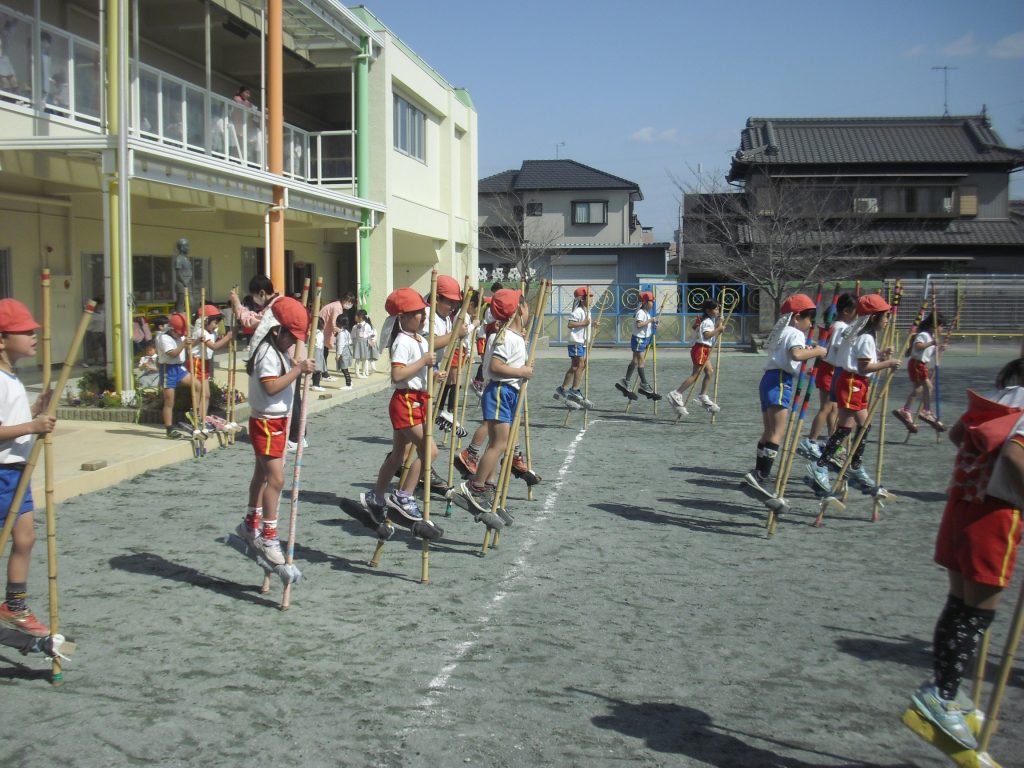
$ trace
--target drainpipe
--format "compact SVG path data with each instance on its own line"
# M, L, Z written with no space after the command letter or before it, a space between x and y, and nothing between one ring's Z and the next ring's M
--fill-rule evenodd
M283 0L269 0L267 4L267 36L266 40L267 60L267 130L269 157L269 173L279 176L283 175ZM285 289L285 243L284 220L285 194L283 185L272 186L272 204L269 217L270 231L270 277L276 290L282 293Z
M356 58L356 129L355 166L357 178L357 197L367 199L369 192L369 163L368 76L371 41L365 35L361 40L361 52ZM364 207L361 211L361 225L358 230L357 256L358 262L358 283L357 290L360 307L367 307L371 298L370 255L371 212Z

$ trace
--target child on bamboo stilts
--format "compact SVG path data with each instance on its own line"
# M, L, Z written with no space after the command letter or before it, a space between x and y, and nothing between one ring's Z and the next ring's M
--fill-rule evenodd
M449 372L440 396L441 409L437 421L438 426L442 431L449 432L454 428L457 438L463 438L468 434L462 424L457 423L455 416L457 412L455 375L458 371L461 360L466 361L475 338L474 328L477 310L479 303L479 292L473 289L470 293L470 300L463 321L461 340L456 342L458 346L452 356Z
M193 349L191 361L192 374L204 389L197 405L198 412L196 426L204 435L210 431L206 420L210 401L210 384L212 373L214 353L228 345L233 337L232 329L218 338L217 329L223 318L219 309L215 305L207 304L196 313L197 329L197 342Z
M502 289L492 295L491 309L496 321L505 325L489 342L483 365L488 380L481 399L481 403L487 435L487 447L480 458L472 478L459 485L459 491L473 510L480 514L490 513L493 504L495 488L487 485L495 479L498 466L506 448L523 381L530 379L534 372L533 364L527 365L527 349L525 333L529 319L529 308L520 290Z
M590 410L594 404L585 398L580 388L587 363L586 355L587 345L590 335L591 316L590 309L590 295L587 287L578 287L574 292L573 308L567 323L570 338L568 345L569 367L564 376L562 384L554 391L554 399L564 402L568 408L575 410L582 408Z
M932 398L934 391L931 368L937 350L941 351L945 349L945 345L939 346L934 335L943 333L945 321L941 315L932 312L923 319L918 328L918 332L912 341L909 353L908 372L912 388L904 405L891 413L911 432L916 434L917 428L914 424L912 406L917 399L921 398L921 405L918 416L940 433L947 429L932 411Z
M837 410L836 402L830 396L841 340L850 324L856 318L857 306L856 298L847 292L838 297L836 304L836 316L830 328L826 356L817 362L815 373L815 386L819 393L819 410L812 420L807 437L800 438L799 453L809 459L816 460L821 456L823 445L819 445L817 441L822 432L829 435Z
M388 510L392 510L409 523L421 522L423 517L414 495L422 473L422 457L431 449L432 460L437 454L437 448L432 439L428 448L423 424L429 416L429 377L436 362L436 353L430 353L428 339L420 335L425 320L427 303L413 288L401 288L391 293L384 304L388 315L396 318L391 327L390 337L384 339L390 350L392 395L389 405L389 413L393 429L391 450L379 470L373 490L365 494L365 507L376 525L384 523ZM394 493L386 493L390 480L402 466L410 445L417 453L404 482Z
M433 320L433 327L435 338L435 352L438 361L443 361L448 343L459 345L467 335L468 329L465 323L461 326L458 338L454 338L454 322L453 315L461 306L463 299L462 290L457 280L447 275L439 275L437 279L437 316ZM441 391L440 400L443 405L447 403L439 412L435 422L441 430L447 432L455 429L465 437L465 430L456 423L453 404L454 392L454 378L449 371ZM429 304L430 296L424 298L428 304L422 334L427 336L431 322ZM440 479L435 470L431 470L439 481ZM447 490L446 484L441 480L441 485Z
M802 362L825 356L827 350L823 347L807 347L807 334L814 322L817 310L813 300L805 294L799 293L788 298L781 306L782 314L768 340L769 357L759 387L763 426L763 431L757 445L755 468L744 476L744 482L765 495L771 495L766 485L786 429L788 415L793 404L794 378L798 373Z
M850 481L862 489L874 488L875 481L861 464L871 424L867 423L870 381L878 372L899 367L900 361L891 357L892 349L877 350L876 335L883 334L890 320L890 305L878 294L865 294L857 300L858 321L847 330L841 343L845 349L839 349L837 372L834 377L832 392L838 407L837 426L830 436L819 458L807 464L806 471L816 493L831 494L829 466L840 446L856 427L857 431L854 440L863 432L863 437L851 459L848 474Z
M968 391L968 408L949 432L950 440L959 448L936 543L934 560L948 571L949 593L933 630L933 677L914 692L911 703L921 715L967 749L976 749L976 741L963 715L974 709L973 701L960 690L961 682L977 651L981 639L992 622L1003 590L1011 581L1021 534L1021 511L1024 500L1024 357L1008 363L996 377L996 390L984 395Z
M711 298L702 302L702 314L694 326L697 330L697 340L691 348L690 355L693 366L691 374L668 396L679 417L687 415L686 398L689 391L701 374L704 376L697 401L711 413L720 412L719 406L712 401L708 393L714 371L711 359L711 352L715 338L725 331L725 327L719 319L721 310L719 303Z
M477 330L477 353L480 359L479 365L472 381L472 387L477 397L481 397L485 381L485 375L483 363L487 339L494 333L496 320L491 310L490 304L494 293L503 288L501 282L494 282L490 287L491 295L483 298L486 305L481 325Z
M236 530L237 534L259 552L272 566L286 563L278 538L278 508L284 481L284 464L289 416L295 398L296 382L302 373L311 374L315 369L316 361L310 357L295 361L289 357L289 349L306 340L309 329L309 313L299 301L290 297L279 297L264 313L253 335L246 370L249 376L249 393L250 413L248 431L255 455L255 465L248 492L248 505L245 517Z
M46 638L50 633L49 628L37 619L26 603L27 585L32 549L36 539L34 527L34 505L30 484L18 511L10 508L37 435L50 433L54 430L56 418L45 414L52 392L48 389L30 406L25 388L15 373L15 365L20 359L35 357L37 347L36 330L40 327L24 304L14 299L0 299L0 526L4 525L9 514L16 516L11 532L12 543L6 571L7 578L5 602L0 605L0 625L37 638Z
M162 392L162 418L168 439L178 439L184 435L173 425L173 413L176 390L179 385L192 386L192 379L189 369L185 367L188 342L188 321L183 313L176 312L168 317L167 327L155 337L160 381L159 386Z
M650 315L654 301L654 296L652 292L644 291L639 294L640 305L634 314L634 328L631 338L631 346L632 356L624 377L614 385L623 395L632 400L638 399L632 391L632 378L635 371L640 379L637 391L650 399L660 400L661 396L649 384L646 376L644 354L650 344L657 326L657 318Z

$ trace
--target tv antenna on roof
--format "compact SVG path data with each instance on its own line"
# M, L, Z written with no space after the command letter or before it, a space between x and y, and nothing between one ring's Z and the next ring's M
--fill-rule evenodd
M562 141L555 144L556 158L554 159L560 159L559 154L559 152L560 148L566 146L566 141Z
M944 110L943 117L949 117L950 115L948 107L948 75L949 71L958 69L957 67L943 66L933 66L931 70L942 70L944 74Z

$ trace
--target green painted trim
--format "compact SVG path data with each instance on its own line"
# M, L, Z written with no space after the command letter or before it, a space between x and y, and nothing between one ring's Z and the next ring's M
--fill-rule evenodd
M369 146L369 57L371 46L370 37L362 37L361 42L361 54L356 67L356 130L355 165L357 177L357 196L366 200L369 192L369 177L370 171ZM361 226L359 230L359 297L360 305L366 307L370 302L371 293L370 260L370 211L364 208L361 213Z
M475 112L476 110L470 94L468 90L464 88L455 88L455 97L468 108Z

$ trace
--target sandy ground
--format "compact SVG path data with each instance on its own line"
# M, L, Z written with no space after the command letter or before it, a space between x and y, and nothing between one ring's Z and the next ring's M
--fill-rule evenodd
M611 388L627 356L602 352L593 363L591 387L597 407L585 432L577 415L562 429L563 411L549 396L566 363L558 350L540 361L531 404L534 464L544 479L532 503L516 482L510 503L518 518L496 551L477 557L483 528L458 508L445 520L443 502L432 509L447 536L431 548L431 583L419 585L421 545L402 531L387 545L381 569L366 567L376 539L336 503L367 488L390 442L383 393L314 416L302 473L297 559L306 579L294 588L292 610L279 612L280 584L259 595L260 570L220 541L241 517L252 461L245 443L71 501L60 508L62 627L80 643L60 689L47 684L43 666L0 648L0 765L6 766L568 766L942 766L945 758L899 724L909 693L928 673L931 629L945 595L945 578L930 557L954 450L924 431L905 446L903 429L890 422L885 484L901 497L872 524L868 499L854 493L846 513L831 515L822 529L811 526L817 507L801 484L790 489L795 508L771 541L764 537L764 509L737 490L738 477L751 467L760 423L755 389L764 357L726 355L720 397L723 411L714 429L702 412L674 425L665 404L655 418L647 401L623 414L624 399ZM949 355L942 374L946 419L954 420L968 385L988 387L1004 358ZM1024 765L1024 677L1017 662L992 750L1005 766ZM45 548L40 538L30 585L35 609L45 614ZM1018 575L995 625L993 677L1021 580ZM665 391L689 365L685 352L661 353L660 383Z

